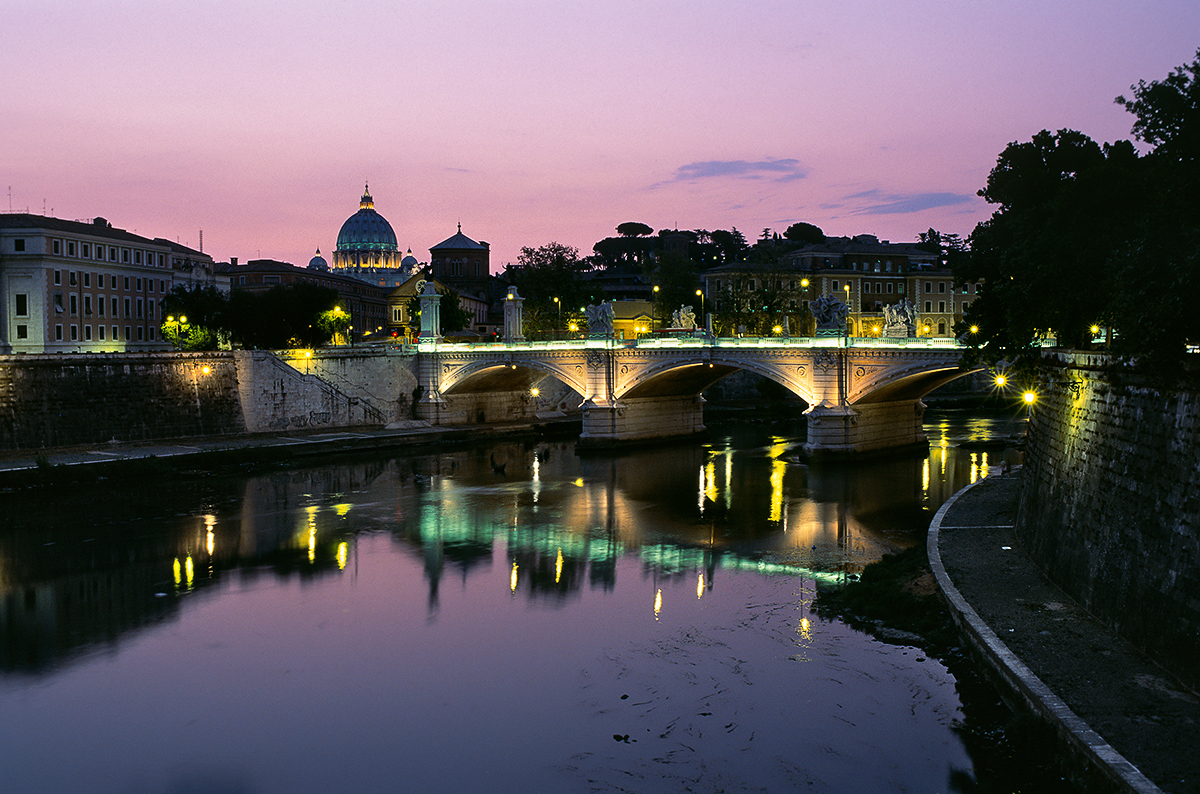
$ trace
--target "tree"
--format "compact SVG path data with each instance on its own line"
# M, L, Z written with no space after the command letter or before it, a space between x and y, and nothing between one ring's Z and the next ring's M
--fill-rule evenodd
M289 347L315 347L328 340L329 334L319 321L322 314L335 308L339 297L338 292L331 288L305 283L275 286L263 294L234 289L230 297L229 328L232 339L246 348L267 349L279 349Z
M652 227L643 223L635 222L625 222L615 227L618 234L624 237L636 237L648 235L653 233Z
M790 241L806 244L819 244L825 242L826 236L820 228L812 224L803 222L798 222L789 226L784 232L783 237Z
M161 310L165 318L161 328L163 338L180 350L214 350L218 348L222 339L229 340L229 297L211 285L175 286L161 301Z
M560 313L566 323L568 309L575 309L597 301L589 282L584 280L584 275L592 269L592 262L580 257L578 249L554 242L535 248L523 247L518 257L518 264L506 267L505 278L515 286L525 301L523 305L525 326L529 330L536 331L557 328Z
M1132 130L1136 138L1153 146L1155 157L1166 159L1179 163L1197 163L1200 159L1200 48L1194 61L1174 69L1163 81L1147 83L1143 80L1131 87L1133 100L1118 95L1115 101L1137 117Z

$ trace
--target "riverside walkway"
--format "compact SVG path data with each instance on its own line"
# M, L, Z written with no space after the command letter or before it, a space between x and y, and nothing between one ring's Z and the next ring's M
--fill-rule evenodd
M1012 531L1021 476L1019 468L1005 475L993 475L959 492L942 506L929 528L928 551L931 567L961 630L1001 680L1001 689L1021 700L1056 728L1062 743L1097 774L1086 777L1086 790L1183 793L1200 791L1200 699L1180 686L1170 675L1093 618L1047 580L1023 553Z

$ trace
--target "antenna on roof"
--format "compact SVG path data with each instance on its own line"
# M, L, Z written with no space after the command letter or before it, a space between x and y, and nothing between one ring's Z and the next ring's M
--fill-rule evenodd
M201 228L199 231L199 251L203 254L203 231Z

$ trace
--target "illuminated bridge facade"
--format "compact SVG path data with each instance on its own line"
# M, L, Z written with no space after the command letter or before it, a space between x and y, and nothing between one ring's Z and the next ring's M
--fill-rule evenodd
M946 338L884 339L806 338L744 339L703 337L624 341L601 339L534 343L448 344L439 340L420 343L418 416L435 424L471 423L495 415L495 400L507 400L514 418L524 409L527 417L534 388L550 375L582 396L582 444L598 445L690 435L703 431L703 392L724 376L743 369L778 382L809 404L807 451L811 454L851 454L923 445L921 397L940 386L969 372L959 367L961 346Z

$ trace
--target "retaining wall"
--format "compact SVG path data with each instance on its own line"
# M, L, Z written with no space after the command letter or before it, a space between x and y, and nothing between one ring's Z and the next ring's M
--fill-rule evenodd
M0 449L33 449L101 443L357 425L382 425L411 415L412 395L416 385L414 356L398 352L365 350L351 353L317 351L298 368L265 351L227 351L192 353L0 355Z
M1111 369L1107 357L1084 354L1058 354L1044 370L1045 382L1032 412L1015 532L1030 555L1059 586L1091 612L1181 678L1190 688L1200 689L1200 531L1200 396L1194 388L1156 386L1119 369Z

